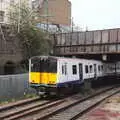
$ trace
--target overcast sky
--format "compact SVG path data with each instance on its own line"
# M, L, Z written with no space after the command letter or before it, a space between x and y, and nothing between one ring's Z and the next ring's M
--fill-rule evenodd
M75 24L80 26L85 29L86 27L87 26L89 30L95 29L99 29L116 28L120 28L120 0L68 0L71 1L72 5L72 15L74 20L73 20Z

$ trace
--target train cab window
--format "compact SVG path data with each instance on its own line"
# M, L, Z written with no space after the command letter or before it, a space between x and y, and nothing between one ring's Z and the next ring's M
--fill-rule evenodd
M40 64L41 63L37 62L33 64L31 64L31 71L34 72L39 72L40 70Z
M77 74L77 66L76 65L72 65L72 71L73 75Z
M32 59L31 62L31 71L34 72L43 72L52 73L56 73L57 71L57 60L51 59L43 59L35 58L37 59Z
M55 62L51 61L53 62L48 62L48 66L49 72L54 73L58 72L57 71L57 62Z
M89 67L90 73L94 72L93 71L93 66L91 64Z
M88 65L85 65L85 73L88 73Z

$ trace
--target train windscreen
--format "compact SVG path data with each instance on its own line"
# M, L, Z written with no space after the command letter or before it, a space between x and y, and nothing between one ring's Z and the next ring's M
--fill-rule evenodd
M31 72L43 72L56 73L57 71L57 60L55 59L33 59L35 60L31 60Z

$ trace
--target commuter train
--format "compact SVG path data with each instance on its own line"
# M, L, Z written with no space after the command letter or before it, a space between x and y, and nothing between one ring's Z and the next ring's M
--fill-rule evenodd
M75 58L53 57L55 56L34 56L36 57L32 57L29 61L29 80L30 86L34 88L40 96L41 95L47 95L52 93L56 93L59 94L59 92L64 92L70 89L74 90L76 88L82 85L86 80L93 81L99 81L105 77L108 76L114 76L116 72L120 72L120 64L119 62L115 63L104 63L100 61L96 60L90 60ZM117 63L117 68L116 66Z

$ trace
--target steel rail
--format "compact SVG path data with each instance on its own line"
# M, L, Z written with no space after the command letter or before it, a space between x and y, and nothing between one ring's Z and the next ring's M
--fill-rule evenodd
M33 102L40 100L40 98L38 97L36 98L31 98L23 100L21 100L17 102L12 103L2 106L0 106L0 112L11 109L15 107L18 107L26 104L26 105Z
M78 101L73 103L61 108L54 111L49 114L44 114L44 116L35 117L37 118L34 120L44 120L49 118L63 111L65 111L65 110L70 108L85 101L97 96L102 94L117 87L118 86L114 86L114 87L109 88L94 94L79 100Z
M120 93L120 90L118 90L118 91L104 98L92 105L86 109L82 111L70 119L71 120L75 120L88 112L94 108L107 99L114 95L118 93Z

